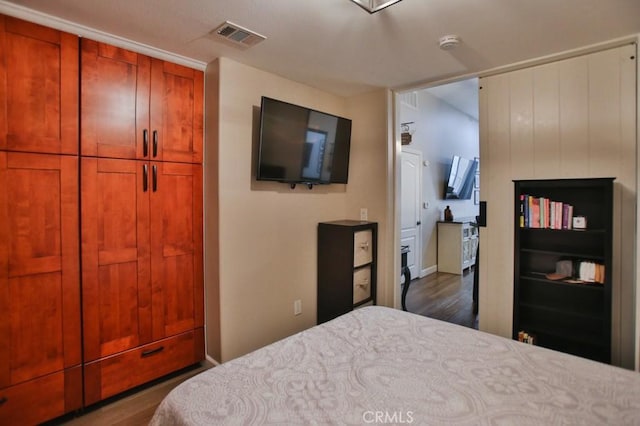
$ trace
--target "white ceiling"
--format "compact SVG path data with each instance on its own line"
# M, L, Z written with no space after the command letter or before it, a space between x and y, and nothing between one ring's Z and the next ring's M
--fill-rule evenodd
M401 89L463 75L468 75L529 59L541 57L640 33L640 0L405 0L371 16L352 1L344 0L9 0L0 0L0 11L32 9L70 22L202 62L207 63L218 57L226 57L339 95L348 96L379 87ZM240 49L215 40L208 34L226 20L230 21L266 36L267 40L249 49ZM455 50L445 51L438 49L438 39L445 34L457 34L463 41Z

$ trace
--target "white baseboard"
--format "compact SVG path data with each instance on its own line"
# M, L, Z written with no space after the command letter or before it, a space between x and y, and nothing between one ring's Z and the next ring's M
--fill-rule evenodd
M206 360L215 366L217 366L221 364L213 358L206 354L205 359L206 357Z
M432 265L434 266L431 266L421 270L420 272L420 276L419 277L421 278L431 274L436 273L438 269L437 265Z

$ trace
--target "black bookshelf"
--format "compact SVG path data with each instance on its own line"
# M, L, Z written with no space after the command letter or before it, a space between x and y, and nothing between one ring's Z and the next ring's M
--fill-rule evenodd
M534 337L535 344L552 349L607 363L611 363L611 306L613 191L613 178L594 178L590 179L515 180L514 285L513 338L517 340L522 331ZM528 198L539 199L544 198L572 206L573 216L583 216L586 220L586 229L574 229L570 216L559 229L551 229L537 220L533 221ZM579 271L581 262L596 264L602 273L596 281L580 280ZM556 272L556 264L560 261L570 261L571 275L563 279L550 279L548 274Z

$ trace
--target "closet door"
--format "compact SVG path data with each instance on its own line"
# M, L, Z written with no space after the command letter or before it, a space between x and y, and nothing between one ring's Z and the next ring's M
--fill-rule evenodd
M203 119L203 72L156 59L151 59L151 97L150 101L152 138L152 159L162 161L197 163L202 163Z
M80 366L81 360L78 219L78 159L70 156L6 152L0 151L0 252L0 374L0 418L10 423L38 423L80 407L82 403Z
M132 159L148 157L150 152L149 107L150 59L134 52L90 40L82 39L82 47L81 112L82 116L81 145L81 154L85 156L93 156Z
M48 153L77 154L78 148L78 40L76 36L9 17L0 15L0 149L7 150Z
M192 330L203 326L203 271L202 248L202 167L198 165L174 163L152 163L151 222L152 291L153 335L154 340Z
M149 219L148 174L148 163L134 160L125 160L82 158L82 250L84 354L85 363L133 348L151 340L151 301L148 224Z

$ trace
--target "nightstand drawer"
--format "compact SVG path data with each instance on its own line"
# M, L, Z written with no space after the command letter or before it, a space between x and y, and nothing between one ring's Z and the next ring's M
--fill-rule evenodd
M354 233L354 267L364 265L372 262L373 257L372 252L373 252L372 241L372 230L362 230Z
M359 303L371 297L371 270L370 266L368 266L355 270L353 276L353 283L354 287L353 292L353 304Z

